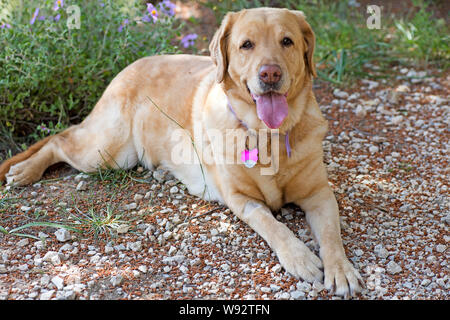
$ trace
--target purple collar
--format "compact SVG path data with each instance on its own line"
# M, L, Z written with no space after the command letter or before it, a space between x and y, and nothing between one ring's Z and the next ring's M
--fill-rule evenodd
M231 112L240 123L243 126L248 130L249 128L246 123L245 123L240 119L238 117L231 105L229 101L227 101L227 105L229 109ZM285 136L285 142L286 150L288 157L291 157L292 150L289 142L289 132L288 130Z

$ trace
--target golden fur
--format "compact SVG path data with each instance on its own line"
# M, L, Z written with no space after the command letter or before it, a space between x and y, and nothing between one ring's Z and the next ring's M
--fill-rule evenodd
M162 164L185 184L191 193L208 199L221 201L266 240L277 255L284 268L294 276L310 281L323 279L326 289L335 289L337 294L348 295L360 291L363 284L360 276L345 256L341 240L337 203L328 185L326 170L323 161L322 140L327 130L327 123L322 116L312 90L312 79L316 74L313 59L315 37L302 12L283 9L260 8L227 14L210 45L211 57L185 55L157 56L140 59L121 71L107 88L92 112L83 122L38 143L25 152L5 161L0 168L0 180L6 178L9 183L20 185L31 183L40 179L45 169L56 162L66 162L79 170L88 172L107 165L114 167L133 167L139 160L149 168ZM293 154L288 158L284 141L280 139L277 159L278 169L274 175L262 175L260 164L250 169L240 164L202 163L204 175L199 164L174 163L172 151L180 145L180 140L173 139L173 133L183 127L185 134L181 144L191 149L190 137L194 137L197 145L214 145L205 134L210 128L225 133L228 128L244 134L246 130L239 121L256 130L268 128L257 116L250 92L262 95L258 82L258 69L265 64L278 64L284 76L280 91L287 94L289 113L279 129L281 134L289 134ZM320 259L303 244L288 228L273 217L271 210L277 210L287 203L295 203L304 210L314 236L320 247ZM249 38L256 44L252 50L241 50L240 44ZM283 48L279 41L287 36L295 41L293 46ZM228 100L233 107L236 117L227 107ZM196 135L196 128L203 134Z

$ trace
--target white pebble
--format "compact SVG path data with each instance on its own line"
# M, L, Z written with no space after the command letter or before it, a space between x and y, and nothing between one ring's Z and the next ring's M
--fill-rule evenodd
M71 235L69 231L63 228L59 228L54 234L56 237L58 241L63 242L67 241L71 239Z
M112 276L110 280L110 282L113 286L117 286L121 284L123 281L123 277L120 275L115 275L117 276Z
M19 247L22 247L28 245L29 241L26 237L25 239L23 239L19 241L18 241L16 245Z
M25 206L21 206L21 211L27 212L31 210L31 207Z
M391 261L387 264L386 268L388 273L392 274L396 274L402 271L402 268L396 263L393 261Z
M370 146L369 148L369 152L372 154L377 153L379 150L380 149L376 146Z
M78 191L83 191L87 190L87 183L85 181L81 181L77 184L76 189Z
M58 276L56 276L52 278L51 281L57 288L59 290L61 290L64 286L64 280Z

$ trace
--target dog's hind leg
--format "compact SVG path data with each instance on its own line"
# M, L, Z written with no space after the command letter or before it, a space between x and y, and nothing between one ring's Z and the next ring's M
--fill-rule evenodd
M0 176L0 180L6 179L8 184L25 185L39 180L47 168L53 164L60 162L65 162L78 170L85 172L91 172L104 167L128 169L137 163L137 154L133 143L130 116L120 111L124 110L117 102L107 98L102 98L90 116L84 120L81 124L73 126L60 133L45 139L32 146L26 151L4 162L0 167L0 173L4 172L4 177ZM111 100L113 105L104 105Z

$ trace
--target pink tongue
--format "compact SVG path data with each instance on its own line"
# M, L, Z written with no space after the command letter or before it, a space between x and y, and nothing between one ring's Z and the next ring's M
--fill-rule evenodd
M260 120L264 121L267 126L272 129L276 129L280 127L282 123L288 114L288 106L286 98L284 95L275 93L271 93L259 96L253 95L256 102L257 114Z

